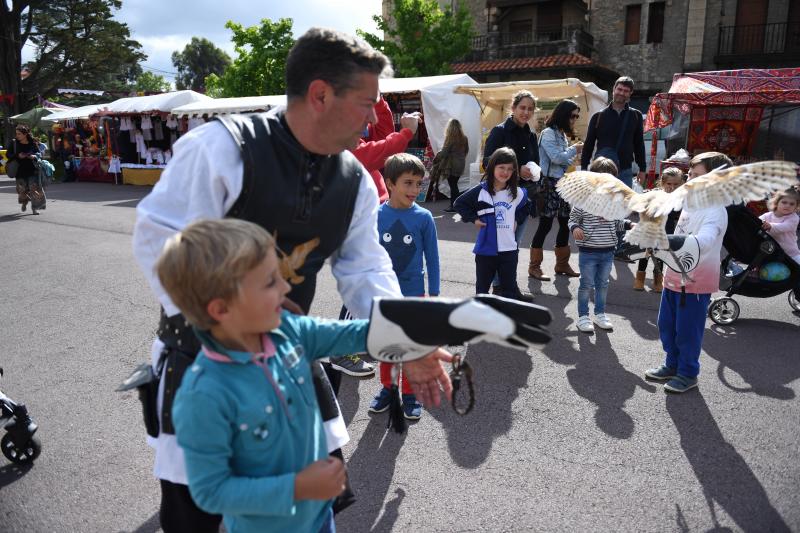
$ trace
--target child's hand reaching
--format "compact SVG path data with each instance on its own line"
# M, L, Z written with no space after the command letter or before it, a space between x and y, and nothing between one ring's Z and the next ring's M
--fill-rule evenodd
M476 219L474 222L475 225L480 228L486 226L486 223L480 220L481 219Z
M298 473L295 478L294 500L327 500L338 496L345 489L346 473L344 465L340 459L333 457L328 457L311 464Z
M771 224L768 222L764 221L762 225L762 229L767 230L767 231L771 229Z

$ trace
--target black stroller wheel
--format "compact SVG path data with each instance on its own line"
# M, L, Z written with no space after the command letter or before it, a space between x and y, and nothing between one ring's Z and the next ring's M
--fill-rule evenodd
M708 317L715 323L719 325L727 325L732 323L739 318L740 310L738 303L730 297L722 297L712 300L708 309Z
M788 293L788 298L789 304L793 310L800 312L800 299L798 299L798 295L796 294L795 290L790 290Z
M32 462L38 457L41 451L41 443L37 437L32 437L21 447L16 446L11 438L10 434L6 433L0 441L0 448L4 456L10 461L17 464L24 464Z

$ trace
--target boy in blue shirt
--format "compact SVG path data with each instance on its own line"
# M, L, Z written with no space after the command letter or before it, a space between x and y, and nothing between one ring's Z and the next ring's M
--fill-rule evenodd
M368 320L326 321L290 314L281 308L290 287L281 276L273 238L262 227L238 219L203 220L189 225L167 243L156 267L162 286L195 329L203 348L185 375L176 396L172 413L178 443L184 451L189 490L195 503L206 512L221 514L230 533L276 531L333 531L332 500L343 491L346 471L341 460L329 456L309 365L309 359L365 351Z
M440 277L437 235L434 221L430 211L419 206L415 201L421 189L425 170L421 161L411 154L401 153L388 157L384 167L384 176L390 196L388 201L380 206L378 214L378 233L380 241L390 256L403 295L407 297L425 296L425 272L427 268L429 296L438 296L440 289ZM379 363L382 388L370 403L369 411L377 413L387 411L390 407L393 364ZM422 406L417 400L405 378L401 374L404 418L417 421L421 416Z

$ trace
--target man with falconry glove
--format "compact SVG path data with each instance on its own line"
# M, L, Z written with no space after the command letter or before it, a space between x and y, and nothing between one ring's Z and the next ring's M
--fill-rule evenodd
M641 248L641 252L630 255L643 257L647 250L670 267L665 274L658 319L659 332L666 361L659 367L645 371L646 379L665 381L665 391L681 393L698 386L699 361L707 311L712 293L718 291L722 242L727 226L726 205L761 199L773 191L787 188L796 183L797 166L790 162L770 161L734 166L726 155L716 152L706 152L694 157L690 163L689 181L671 193L655 190L639 194L609 175L580 171L569 174L558 183L558 191L568 202L593 214L610 219L622 218L633 210L639 214L639 222L625 236L625 241ZM674 210L682 210L673 235L667 236L665 226L668 214Z

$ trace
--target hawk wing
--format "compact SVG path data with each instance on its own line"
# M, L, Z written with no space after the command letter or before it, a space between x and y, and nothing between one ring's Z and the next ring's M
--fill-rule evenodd
M588 171L576 171L567 174L557 182L556 189L565 201L592 214L610 220L623 219L631 210L628 205L629 201L636 195L634 191L613 175Z
M791 162L779 161L765 161L714 170L702 176L696 177L675 190L670 196L675 196L675 201L681 201L677 208L684 207L698 209L716 206L724 206L743 202L763 199L772 192L788 188L798 184L797 175L797 165Z

